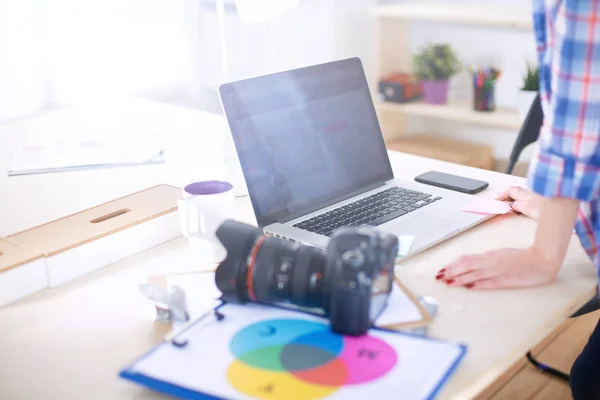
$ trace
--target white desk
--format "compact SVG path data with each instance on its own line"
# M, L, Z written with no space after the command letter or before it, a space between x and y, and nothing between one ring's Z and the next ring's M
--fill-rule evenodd
M158 399L162 396L121 380L116 376L119 370L160 340L169 328L144 318L148 305L137 292L137 285L150 274L198 269L183 238L179 238L114 264L52 290L47 290L0 309L0 398L12 399ZM460 288L449 288L434 279L435 273L447 263L466 252L479 252L503 246L525 247L533 238L535 223L526 217L512 215L495 218L398 266L398 275L416 294L433 296L439 303L439 312L430 329L430 336L465 343L469 348L465 359L441 393L440 398L474 398L594 294L597 276L592 264L574 236L558 280L554 285L534 289L488 292L475 292ZM157 183L179 184L184 178L170 162L162 166L66 173L10 178L0 175L0 234L8 234ZM219 118L201 113L141 102L136 105L137 115L147 119L149 130L166 132L171 139L180 138L208 143L213 132L223 127ZM479 196L490 197L510 184L524 184L521 178L395 153L389 153L396 177L409 179L432 168L489 181L491 186ZM43 133L31 127L64 126L64 119L56 117L55 123L22 123L0 128L0 168L5 169L17 135L24 134L30 140ZM247 222L254 221L248 198L237 198L236 217Z
M149 101L128 99L101 106L92 104L72 110L60 110L27 120L0 125L0 236L5 236L149 187L161 183L168 183L179 187L192 179L210 179L222 176L223 171L214 168L216 161L222 152L217 142L225 137L227 130L226 122L218 115ZM72 138L85 138L89 137L111 138L126 138L130 140L142 140L147 137L153 138L165 144L167 163L148 166L75 171L67 173L42 174L8 177L6 173L15 153L25 144L44 144Z

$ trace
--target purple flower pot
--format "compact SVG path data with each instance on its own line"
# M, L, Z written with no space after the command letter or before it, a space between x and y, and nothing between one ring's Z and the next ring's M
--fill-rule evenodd
M447 100L449 84L449 80L441 80L439 81L422 81L423 96L425 103L432 104L446 104Z

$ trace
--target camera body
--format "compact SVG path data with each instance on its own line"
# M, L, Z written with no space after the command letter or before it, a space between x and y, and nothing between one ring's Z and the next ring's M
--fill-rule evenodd
M264 235L258 228L228 219L217 230L216 235L227 250L227 258L217 267L215 281L225 301L243 303L252 301L295 309L299 309L328 317L333 331L342 334L357 336L366 332L385 307L393 286L395 258L398 252L398 239L393 235L378 231L368 226L339 228L332 236L326 250Z
M398 252L398 241L396 236L387 234L383 235L368 227L346 227L340 229L332 238L327 249L327 261L325 270L329 273L329 291L328 314L333 331L354 335L366 332L386 306L388 298L393 287L395 258Z

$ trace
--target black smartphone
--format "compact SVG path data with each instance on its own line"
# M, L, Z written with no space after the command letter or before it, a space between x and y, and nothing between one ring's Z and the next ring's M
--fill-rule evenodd
M436 171L430 171L416 177L415 180L420 183L431 185L442 188L470 194L474 194L483 190L489 186L489 183L482 181Z

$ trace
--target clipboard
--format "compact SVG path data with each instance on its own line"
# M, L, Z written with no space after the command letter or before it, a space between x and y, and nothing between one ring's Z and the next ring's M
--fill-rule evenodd
M238 305L223 303L161 343L120 371L119 376L123 379L162 393L188 399L221 399L244 400L259 399L282 400L305 400L309 399L342 400L367 397L382 398L400 390L403 399L413 400L433 399L459 366L467 350L465 345L380 328L376 328L359 337L350 337L334 334L325 319L298 311L285 310L258 304Z
M400 330L427 327L431 324L433 320L433 316L427 311L423 305L417 298L412 291L407 288L398 277L395 277L394 280L395 285L407 296L417 310L421 317L421 319L407 322L387 325L387 324L380 326L391 330ZM393 307L393 305L388 304L388 307Z

